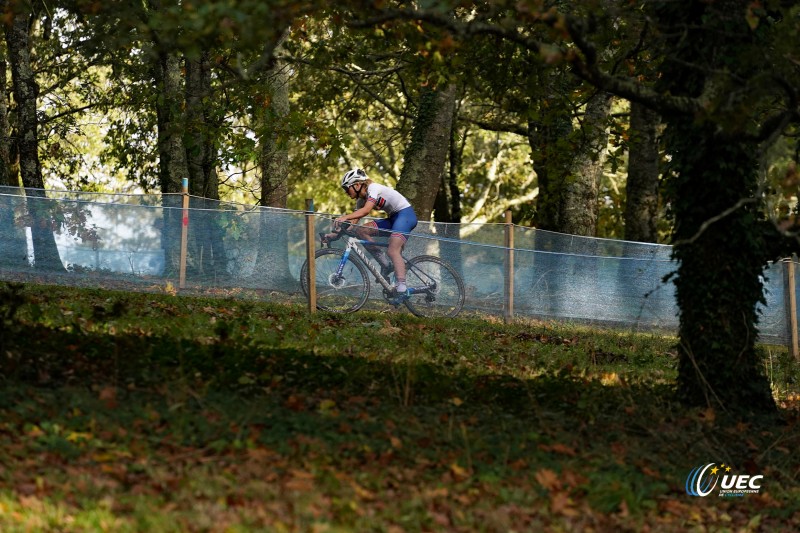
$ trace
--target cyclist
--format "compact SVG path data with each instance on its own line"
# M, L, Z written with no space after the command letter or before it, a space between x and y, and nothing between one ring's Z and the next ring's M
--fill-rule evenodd
M390 187L374 183L368 177L365 171L357 167L347 172L341 179L341 187L351 198L357 200L355 212L338 217L335 221L336 226L353 221L357 224L360 219L370 214L373 209L383 210L388 216L383 219L369 221L356 230L357 237L363 240L371 240L374 235L390 233L389 243L387 252L394 268L396 280L395 291L401 297L408 297L405 266L401 253L407 239L407 235L417 226L417 216L409 201L401 194ZM381 263L380 255L374 252L375 246L371 251ZM385 276L390 269L382 269Z

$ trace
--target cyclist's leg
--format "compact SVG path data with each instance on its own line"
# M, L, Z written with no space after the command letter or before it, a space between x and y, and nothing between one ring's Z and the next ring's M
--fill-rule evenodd
M363 224L356 226L354 234L358 239L372 241L374 237L378 235L378 226L377 222L381 221L369 220Z
M361 226L359 226L356 236L365 241L373 242L375 237L384 236L382 229L388 229L388 225L385 218L381 220L371 220L366 222ZM381 273L387 280L391 269L392 262L384 251L383 247L365 243L364 245L366 249L378 262L381 268Z
M388 254L394 264L397 283L396 288L397 292L401 293L406 291L406 271L404 261L401 254L403 247L407 241L408 235L417 225L417 216L411 206L396 213L386 220L390 221L392 231L389 241Z

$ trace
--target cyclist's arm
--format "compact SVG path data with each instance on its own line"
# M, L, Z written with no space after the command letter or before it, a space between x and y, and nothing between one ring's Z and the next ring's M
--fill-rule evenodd
M375 205L374 201L367 200L364 206L349 214L341 216L336 219L337 222L344 222L355 221L356 223L362 218L369 215L373 209Z

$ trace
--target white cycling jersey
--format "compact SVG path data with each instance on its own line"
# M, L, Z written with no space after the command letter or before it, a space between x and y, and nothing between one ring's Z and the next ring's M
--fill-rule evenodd
M376 209L383 210L389 216L393 215L401 210L411 206L408 200L401 194L390 187L373 183L368 186L366 199L359 199L357 203L357 209L361 208L368 202L373 202Z

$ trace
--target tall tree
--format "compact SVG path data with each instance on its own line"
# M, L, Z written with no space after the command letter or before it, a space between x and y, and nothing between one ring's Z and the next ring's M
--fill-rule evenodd
M55 223L51 215L51 205L45 200L44 185L38 151L38 119L37 110L39 87L31 63L31 45L30 32L38 15L30 4L14 5L14 9L10 14L10 22L6 27L6 38L12 75L13 90L16 103L17 123L17 141L19 152L21 180L28 197L28 210L31 216L31 229L34 252L35 268L49 270L63 270L53 231Z
M462 169L464 149L467 133L467 127L459 128L457 120L462 99L458 99L454 110L453 125L451 129L451 133L447 165L447 173L442 175L442 181L434 205L434 221L439 222L457 224L461 223L462 211L461 193L458 182L458 176Z
M577 146L574 142L573 105L569 95L573 93L577 85L574 79L561 75L555 76L549 72L543 72L544 81L543 86L547 89L542 98L549 104L536 107L535 119L528 122L527 138L532 150L533 167L538 179L539 193L536 204L535 225L540 229L559 232L565 226L564 197L566 193L565 186L570 180L570 169L573 156L577 150Z
M199 198L194 200L195 206L203 208L201 219L194 226L192 251L196 258L195 267L201 276L216 280L227 277L227 260L224 243L224 232L220 218L225 215L216 216L214 209L219 206L218 139L220 128L219 112L214 104L215 100L212 84L212 74L208 50L201 50L195 58L188 54L184 59L185 83L184 146L185 144L190 194Z
M182 192L182 179L189 178L189 174L182 129L183 123L182 111L183 107L181 66L180 59L176 53L161 49L157 55L157 61L153 64L154 76L158 93L156 108L158 120L159 179L161 191L164 195L164 226L162 234L162 243L165 254L165 263L168 276L178 272L180 259L180 239L182 214L179 208L180 202L175 194Z
M408 198L414 207L420 221L429 221L440 186L450 148L456 87L453 83L440 88L422 88L417 115L409 144L404 154L404 162L397 189Z
M628 172L626 184L626 200L624 216L625 239L629 241L648 242L658 242L657 223L659 200L659 155L657 133L659 114L638 102L631 102L628 150Z
M9 117L7 86L7 53L5 39L0 39L0 184L2 196L0 196L0 265L7 265L13 268L18 268L27 263L27 246L25 236L14 219L19 201L12 192L19 189L19 173L18 166L12 163L12 154L16 149L12 148L11 129Z
M259 162L261 173L261 191L260 204L271 207L286 208L289 190L288 183L288 130L286 122L290 111L288 66L282 61L276 61L273 66L266 74L266 92L258 97L255 107L259 145Z
M611 107L611 94L602 91L590 97L583 116L580 139L580 147L576 152L569 174L562 178L563 200L561 212L562 225L556 231L574 235L595 236L597 228L598 202L598 186L603 169L607 152L608 129L608 117Z
M219 200L219 178L217 172L217 152L216 133L219 128L216 117L217 113L212 105L213 96L211 79L212 75L209 58L210 52L204 49L196 58L187 55L184 60L185 84L185 132L183 141L186 150L187 166L191 194L205 198Z
M184 122L183 111L184 107L182 66L180 55L167 50L159 50L157 60L153 66L156 83L158 98L156 109L158 118L158 148L160 160L160 187L162 193L179 193L182 189L182 179L190 176L187 162L187 158L183 135Z
M678 393L688 404L730 406L761 412L774 410L774 401L755 346L758 318L756 307L763 299L762 273L770 253L758 220L762 201L758 192L759 140L750 138L736 127L722 129L710 116L698 121L695 113L665 113L665 144L671 156L668 190L676 221L674 257L681 263L675 281L680 312L680 351ZM668 3L655 5L659 24L667 32L663 39L672 52L664 61L660 90L678 97L699 98L722 83L717 72L724 68L746 79L764 68L742 59L767 43L768 27L755 32L749 27L739 1L721 1L711 4L698 3L678 9ZM679 27L685 34L678 37L670 32ZM696 62L702 67L688 69L685 65ZM720 216L720 223L711 223Z
M289 159L288 155L289 133L287 122L290 110L288 65L282 61L276 61L265 74L264 93L257 96L254 107L256 128L259 145L259 163L261 178L260 204L271 208L286 208L289 189L288 181ZM261 283L271 287L284 287L294 282L289 267L289 239L288 234L290 225L297 222L274 210L261 210L261 217L258 259L253 276L258 277Z
M756 13L739 1L725 0L711 3L678 4L659 0L651 3L665 55L655 91L622 77L609 75L597 61L596 46L589 41L586 23L568 19L567 28L583 54L572 63L579 75L597 85L659 110L666 125L664 145L671 157L668 196L675 218L674 255L680 264L675 279L680 317L680 352L678 395L688 405L710 405L738 413L770 413L776 409L755 345L758 318L756 307L763 299L762 269L779 249L770 244L780 242L775 229L763 225L762 196L758 191L757 166L760 143L799 117L794 93L777 94L774 87L761 84L762 75L776 68L773 46L784 46L788 35L797 43L796 28L782 36L780 22L765 12ZM775 110L776 96L786 108ZM792 77L792 69L778 69Z
M11 129L9 114L7 83L7 70L8 66L7 57L7 50L5 38L0 41L0 186L4 186L19 187L19 181L18 169L12 167L12 154L16 149L12 148Z

